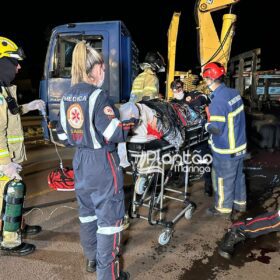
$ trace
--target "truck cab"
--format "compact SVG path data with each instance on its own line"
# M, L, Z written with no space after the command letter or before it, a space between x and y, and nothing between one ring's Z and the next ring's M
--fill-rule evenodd
M138 50L132 39L130 33L122 21L107 21L105 22L74 23L58 26L53 29L49 44L45 61L43 77L40 83L40 97L46 102L47 108L47 113L50 120L56 120L59 112L59 105L62 95L70 88L71 78L72 54L76 43L83 40L102 53L105 63L106 71L105 80L102 88L107 91L114 102L118 103L129 100L131 87L133 80L136 76L138 71ZM46 122L43 126L45 131L44 136L48 139Z
M268 108L270 109L272 105L277 106L277 104L279 108L280 102L280 71L272 70L270 71L265 71L257 73L257 82L256 93L258 98L260 110L266 103Z

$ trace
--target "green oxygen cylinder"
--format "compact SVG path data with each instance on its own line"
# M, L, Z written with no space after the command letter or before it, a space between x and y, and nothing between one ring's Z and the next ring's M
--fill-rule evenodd
M5 187L4 196L4 203L3 207L4 211L3 220L4 223L3 228L4 231L13 232L15 232L21 228L23 207L23 203L25 194L25 189L26 191L25 184L20 180L10 180Z

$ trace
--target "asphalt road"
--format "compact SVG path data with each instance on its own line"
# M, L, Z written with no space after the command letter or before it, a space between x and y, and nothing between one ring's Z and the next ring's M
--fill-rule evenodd
M210 218L205 215L205 211L212 203L212 199L203 195L203 181L196 181L190 188L192 201L197 204L197 208L191 220L187 220L183 217L175 226L173 236L170 242L164 246L159 245L158 238L162 231L162 226L150 226L147 221L139 219L131 219L129 228L124 232L122 249L124 270L129 271L133 280L147 279L155 280L170 279L189 280L224 279L233 280L252 279L261 280L266 279L275 280L280 278L280 235L273 234L255 239L240 245L232 261L223 260L217 253L217 245L224 233L230 222L221 218ZM28 147L28 160L24 166L24 178L28 189L25 208L36 207L25 213L26 222L30 224L39 224L44 228L41 233L26 241L35 244L37 249L33 254L23 257L14 257L0 256L0 280L35 280L39 279L64 280L96 279L94 274L86 273L85 268L85 260L79 241L79 225L77 207L74 192L57 192L50 189L47 184L47 174L54 168L58 167L59 161L53 146ZM269 198L261 201L260 210L264 209L271 210L279 205L280 187L275 187ZM171 218L181 211L183 204L178 202L168 203L166 215ZM61 149L60 152L64 161L65 165L70 165L73 150ZM128 198L132 190L128 184L125 188ZM130 178L126 178L128 183ZM56 205L47 206L56 203Z

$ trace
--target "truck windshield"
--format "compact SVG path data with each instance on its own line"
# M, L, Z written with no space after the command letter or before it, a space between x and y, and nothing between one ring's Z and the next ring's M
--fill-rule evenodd
M59 35L57 39L54 51L50 76L54 78L71 78L72 55L75 45L82 40L86 41L89 44L97 50L97 51L102 52L102 44L103 40L102 36L83 36L79 35L67 36L63 36Z

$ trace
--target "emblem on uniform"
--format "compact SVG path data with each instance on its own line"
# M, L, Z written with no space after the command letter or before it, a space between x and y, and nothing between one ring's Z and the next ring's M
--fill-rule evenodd
M115 117L115 114L112 108L113 107L107 106L106 106L103 111L104 111L104 114L110 117Z
M82 127L84 120L83 112L81 107L79 104L75 103L70 106L67 111L67 120L71 127L78 129Z

